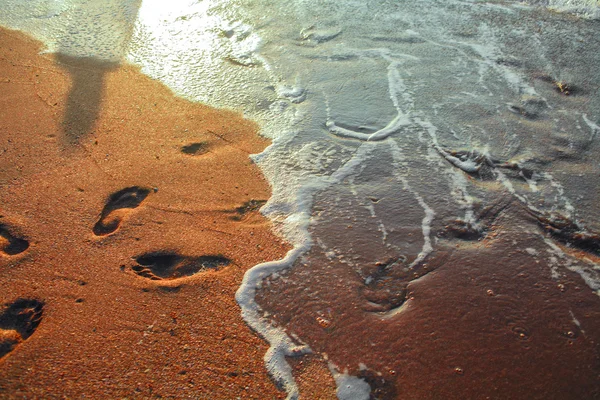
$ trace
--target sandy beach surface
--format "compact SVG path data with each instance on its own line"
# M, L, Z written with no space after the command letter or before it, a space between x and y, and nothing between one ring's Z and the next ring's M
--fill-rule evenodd
M288 359L302 399L336 399L335 375L341 399L600 399L600 298L597 293L600 240L596 202L599 184L596 81L561 77L559 70L597 64L594 58L562 45L562 39L595 38L589 22L534 15L532 27L527 12L494 14L490 11L430 7L420 18L423 2L396 13L380 28L353 17L338 30L307 32L299 42L297 21L282 15L274 26L254 32L243 25L212 35L176 39L192 46L174 54L164 43L135 39L145 45L127 56L158 80L152 80L135 66L67 56L69 40L58 43L59 54L43 53L43 46L20 32L0 29L0 398L107 398L284 399L286 394L266 372L267 343L244 322L234 297L247 270L262 262L281 259L290 249L259 210L272 195L271 210L298 250L311 243L289 266L259 282L255 299L266 320L315 353ZM197 86L223 100L212 104L238 104L247 114L213 108L176 97L161 80L178 92L198 96ZM423 41L416 35L370 37L372 31L396 31L410 11L424 26ZM487 30L474 35L456 28L481 18L501 40L488 46ZM207 22L187 9L176 21L186 33ZM249 155L260 153L271 143L259 134L259 126L245 117L258 119L265 135L277 139L259 161L271 187ZM213 59L193 47L212 37L218 64L189 63ZM367 50L375 44L410 55L411 62ZM337 22L342 14L327 16L314 2L309 20ZM256 62L273 58L282 79L262 76L268 67ZM148 31L176 23L155 21L142 9ZM59 25L69 32L82 20L66 14ZM532 58L521 50L539 44L541 53ZM435 22L448 10L448 21L439 32ZM252 2L260 11L249 20L263 20L262 2ZM284 116L294 116L290 126L273 122ZM260 49L253 47L259 35L270 45ZM531 37L505 27L522 25ZM93 42L99 50L118 48ZM548 37L534 33L543 25ZM543 66L547 57L557 69ZM395 124L405 118L411 125Z
M233 298L245 271L260 262L282 258L289 246L272 233L270 224L257 210L270 197L270 188L248 155L260 152L270 143L257 134L257 126L234 112L217 110L175 97L169 89L141 74L135 67L106 64L49 54L39 55L41 44L18 32L0 29L0 298L0 398L136 398L275 399L285 397L267 374L262 360L268 345L247 327ZM310 398L334 398L334 385L323 360L316 356L293 362L301 390Z

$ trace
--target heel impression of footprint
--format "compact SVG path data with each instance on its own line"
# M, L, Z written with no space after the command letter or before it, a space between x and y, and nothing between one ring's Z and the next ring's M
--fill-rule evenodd
M0 222L0 254L3 254L7 256L13 256L22 253L29 248L29 241L15 234L10 227Z

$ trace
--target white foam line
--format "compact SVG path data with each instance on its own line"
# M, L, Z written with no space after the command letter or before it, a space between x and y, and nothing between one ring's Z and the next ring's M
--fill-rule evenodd
M405 103L407 104L408 108L413 108L412 100L406 90L405 86L398 70L398 62L391 62L388 68L388 84L390 97L397 111L396 117L389 122L385 127L372 133L365 133L340 127L335 122L330 116L330 109L327 103L327 120L326 125L329 131L337 136L356 139L364 141L380 141L384 140L404 127L411 125L411 121L407 111L402 110L399 102L398 95L402 96ZM389 59L387 56L383 58Z
M484 76L490 69L501 75L505 82L518 94L527 94L533 96L539 97L547 103L546 99L542 97L535 91L534 87L526 83L526 79L522 75L512 71L509 67L503 66L494 61L503 56L495 39L488 26L484 24L480 24L478 28L480 32L484 31L488 35L486 45L480 44L476 44L455 40L450 40L446 43L439 43L432 40L425 40L430 44L444 48L448 48L454 50L463 55L466 59L479 65L479 82L493 97L493 93L483 82ZM470 48L476 52L482 59L477 59L459 47L460 46Z
M435 215L434 211L428 206L420 195L416 192L407 184L406 180L404 180L404 184L407 189L414 195L421 207L424 209L425 215L422 221L422 230L424 241L421 252L420 252L415 260L411 263L409 267L411 268L417 265L423 261L433 250L431 243L431 224Z
M388 234L387 230L384 224L380 221L379 222L379 230L382 234L382 242L385 246L387 238Z
M587 259L584 259L590 266L594 273L592 273L579 265L574 265L573 260L548 238L542 236L543 240L550 249L548 252L554 255L556 260L555 264L551 258L550 265L552 269L553 278L558 278L554 276L555 271L554 267L561 264L558 263L558 259L563 261L562 266L573 272L576 272L583 279L585 283L596 295L600 296L600 266Z
M552 278L556 280L560 279L560 274L558 273L557 266L559 266L559 259L564 261L564 266L570 269L571 260L567 259L566 255L559 247L546 237L543 237L544 243L551 249L547 251L552 255L549 260L549 264L551 269Z
M500 50L496 38L487 24L480 24L478 28L480 32L487 36L485 44L478 44L456 41L453 43L458 43L464 46L468 46L479 54L483 58L483 62L488 69L492 69L501 75L506 83L512 88L515 93L520 94L525 94L539 97L533 86L529 85L521 74L516 73L511 69L495 62L498 58L504 56ZM476 62L482 62L478 60Z
M282 260L259 264L246 272L242 283L236 294L236 300L241 307L243 319L263 337L269 342L270 347L264 357L265 364L268 371L278 384L281 384L286 391L289 399L295 399L299 396L298 389L293 378L291 368L285 359L285 356L304 354L310 351L309 347L296 345L282 330L261 319L259 312L260 308L254 299L260 283L268 276L290 267L296 259L310 248L310 241L290 250Z
M582 114L582 117L585 122L590 128L591 129L590 142L594 140L595 136L599 133L600 133L600 126L589 119L588 119L586 114Z
M535 213L542 213L542 211L533 205L528 200L526 197L516 192L516 190L510 181L503 172L499 171L496 167L493 170L496 176L496 180L500 182L509 192L511 194L521 202L525 206Z
M287 394L287 400L296 400L299 396L299 391L294 379L291 368L285 359L286 356L292 356L304 354L311 351L308 346L295 344L291 338L281 329L262 318L259 305L255 301L256 292L264 279L273 274L292 267L295 261L309 250L313 243L309 232L310 218L310 213L315 195L333 185L338 184L356 172L373 151L374 145L364 143L357 150L354 156L330 176L323 177L317 181L306 184L298 190L298 209L286 219L285 223L301 233L297 236L299 242L294 244L294 248L288 252L284 259L259 264L248 270L245 274L240 287L236 293L236 299L242 310L242 316L246 323L268 342L270 347L264 357L267 370L274 380L283 387Z
M511 182L510 181L503 172L500 171L496 169L494 171L497 179L510 193L514 195L525 204L528 204L527 200L521 196L517 194L515 189ZM531 208L535 211L539 211L536 207Z
M429 207L421 196L410 186L405 178L398 174L399 164L403 161L403 156L399 147L394 140L389 141L391 151L396 169L394 170L394 174L399 181L402 182L404 189L410 192L415 198L424 211L425 215L422 220L422 230L424 241L421 252L420 252L415 260L410 264L409 268L412 268L422 262L433 250L431 242L431 224L434 218L435 214L434 210Z
M456 190L460 191L460 195L455 193L455 201L463 207L465 211L464 221L478 228L479 224L474 215L473 206L473 197L469 195L467 185L467 181L462 173L453 168L448 170L450 176L450 180Z
M431 154L429 158L432 162L436 162L448 175L451 188L450 194L461 208L464 209L465 213L463 220L476 228L479 228L480 223L476 220L473 208L473 197L469 194L467 186L467 181L464 174L455 168L450 167L447 162L445 162L440 158L440 154L434 146L430 146L430 152Z
M407 90L398 68L400 64L396 61L392 61L388 67L388 83L390 99L391 99L399 115L407 115L410 109L414 108L413 100ZM403 110L400 102L398 98L401 95L403 102L402 104L406 106L407 110ZM388 59L385 55L384 59Z
M375 132L369 134L355 131L337 126L333 120L328 120L326 124L330 132L338 136L343 137L352 138L364 141L380 141L385 139L394 133L398 131L403 127L410 125L410 120L404 115L399 114L383 128Z
M580 329L583 334L585 334L585 331L582 329L580 321L578 320L572 310L569 310L569 312L571 316L573 323Z
M545 237L542 237L544 241L549 248L548 252L554 255L558 259L563 260L563 267L567 268L568 270L579 274L585 283L596 295L600 296L600 266L586 259L584 259L590 266L594 272L593 274L578 265L574 265L572 260L555 244L549 239ZM551 269L553 267L551 259Z
M480 168L480 164L475 163L473 160L463 161L451 155L447 152L438 144L437 137L437 127L430 122L419 118L415 118L415 122L428 132L431 140L428 144L430 149L432 148L440 154L453 165L466 172L477 172ZM469 194L467 188L467 182L463 174L461 174L453 168L445 168L451 176L450 180L454 185L462 194L462 198L456 199L459 204L465 208L465 215L464 220L476 227L479 225L474 216L473 207L473 199Z
M540 192L537 186L537 182L533 178L531 179L527 178L523 172L522 171L518 174L522 177L521 178L525 180L529 187L531 192L534 193Z
M551 174L547 173L543 173L542 176L549 181L551 186L557 190L556 198L561 200L564 202L565 214L568 218L572 218L572 214L576 211L570 200L565 196L565 192L564 188L560 182L554 178ZM579 226L576 220L575 223Z

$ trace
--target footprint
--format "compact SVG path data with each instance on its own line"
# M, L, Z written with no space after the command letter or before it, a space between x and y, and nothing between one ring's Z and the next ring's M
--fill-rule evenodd
M150 189L140 187L136 186L132 186L121 190L112 194L104 207L100 218L93 228L93 233L97 236L104 236L115 232L119 227L124 217L129 213L131 209L137 208L150 193Z
M374 266L370 266L368 274L369 278L366 279L365 286L361 288L361 292L367 302L363 307L364 311L377 313L388 312L401 306L406 301L407 289L408 284L413 277L408 274L403 262L406 259L400 260L391 259L384 262L377 262Z
M12 234L7 226L3 224L0 224L0 251L5 254L10 256L19 254L27 250L29 246L29 242Z
M38 300L30 299L19 299L11 304L7 304L5 309L0 315L0 359L12 351L17 345L30 337L41 322L44 304Z
M181 152L188 155L195 156L201 155L206 153L210 151L209 148L209 143L207 142L195 142L197 143L192 143L188 145L186 145L181 148Z
M409 285L415 281L425 276L443 265L448 255L438 254L436 257L428 259L427 262L420 262L408 265L406 257L402 256L397 259L390 259L383 262L376 262L362 272L368 274L364 285L360 290L365 302L362 307L364 311L376 314L384 318L394 314L405 304L409 297Z
M241 205L243 206L238 207L231 211L228 211L228 213L235 214L229 217L231 220L238 221L242 221L246 219L253 213L257 212L267 201L265 200L251 200Z
M577 222L557 212L552 214L527 208L526 211L530 213L537 221L539 225L555 239L565 244L570 247L575 247L593 254L600 256L600 234L589 230L584 226Z
M193 275L199 272L210 269L218 269L230 264L232 260L220 255L209 255L197 257L192 257L184 256L174 252L159 251L144 254L134 258L137 263L131 269L138 275L153 280L171 280Z
M440 238L455 239L459 239L467 241L477 241L485 238L493 229L496 222L513 204L513 198L508 196L503 196L494 202L485 206L478 206L474 207L473 221L466 221L461 218L446 220L444 229L435 235Z

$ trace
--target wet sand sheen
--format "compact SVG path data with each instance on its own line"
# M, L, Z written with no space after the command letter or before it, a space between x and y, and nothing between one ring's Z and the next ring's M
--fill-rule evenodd
M269 186L247 155L260 152L269 143L257 135L257 127L234 112L219 111L174 97L166 87L142 75L132 66L100 65L93 61L39 54L40 44L17 32L1 29L0 34L0 139L2 144L0 160L0 294L0 396L31 397L77 397L83 394L93 398L137 397L142 398L285 398L267 375L262 361L267 346L242 321L234 295L246 270L259 262L281 258L289 248L270 232L270 225L252 205L264 202L270 195ZM332 398L333 384L322 361L297 364L301 387L323 398ZM86 87L96 87L92 100L86 102ZM77 70L76 80L69 74Z
M368 218L360 214L363 207L354 197L358 185L346 184L321 195L316 201L313 215L319 216L310 233L322 240L288 272L266 282L265 289L257 295L257 302L272 315L273 320L304 340L316 353L325 354L341 370L362 378L371 386L372 399L453 399L476 398L505 399L591 399L600 396L598 343L600 339L600 300L577 273L553 264L558 260L566 260L559 249L581 260L599 261L594 254L567 248L556 242L556 253L550 253L546 240L553 240L538 227L538 222L519 202L510 200L510 194L498 189L489 190L488 205L494 197L498 203L481 222L487 224L481 238L460 235L437 224L432 226L437 248L416 268L404 268L416 258L423 239L419 234L423 211L406 203L395 204L402 192L378 196L379 213L387 216L388 235L401 233L402 240L394 250L381 245L380 232L367 226ZM388 257L404 250L407 260L394 266ZM402 215L403 225L392 225L397 215ZM437 204L436 211L441 214L444 206Z

